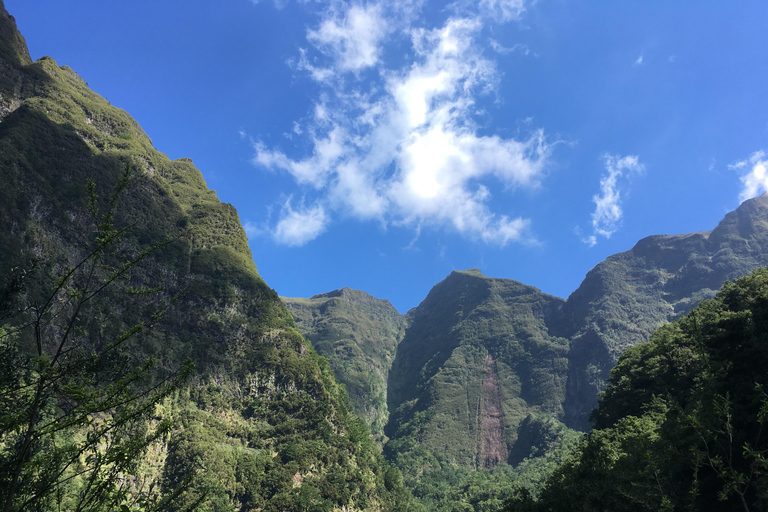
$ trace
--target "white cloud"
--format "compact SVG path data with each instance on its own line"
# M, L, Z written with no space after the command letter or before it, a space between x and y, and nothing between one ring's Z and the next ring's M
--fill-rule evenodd
M641 54L634 62L635 65L638 66L643 64L643 55Z
M306 159L298 161L292 160L282 152L269 150L263 143L258 142L254 143L256 154L253 160L254 163L265 167L273 167L285 170L292 174L299 184L304 184L308 183L318 187L322 186L333 167L343 155L346 149L344 142L345 135L341 129L336 126L325 138L314 138L314 151L312 156Z
M288 198L284 204L281 211L279 220L273 233L274 240L278 243L291 246L299 246L303 245L319 236L326 228L328 222L328 218L322 206L318 205L310 208L301 208L295 211L291 205L291 198Z
M365 7L354 5L347 10L343 17L331 17L323 20L318 29L309 31L307 35L308 40L323 52L333 58L335 67L342 71L357 71L374 66L379 60L381 51L380 42L386 34L387 21L382 18L381 8L374 4ZM321 73L316 79L328 77Z
M481 13L497 22L506 22L515 20L519 20L526 9L526 4L525 0L481 0L479 5Z
M287 171L317 203L314 208L295 212L287 202L274 240L296 246L321 234L334 214L413 228L449 228L471 238L502 246L512 241L534 242L529 220L508 211L494 211L489 207L492 194L511 194L517 187L537 188L542 178L551 148L541 129L513 139L479 132L474 121L477 98L495 91L500 79L495 63L484 56L478 40L484 26L482 17L451 17L443 26L432 29L422 28L385 32L387 22L400 16L374 4L351 7L342 14L332 14L308 32L308 40L322 52L322 59L310 62L307 50L302 51L299 67L320 83L322 92L310 120L293 132L306 138L312 147L311 155L297 158L255 142L254 165ZM382 62L383 40L401 33L410 37L411 59L398 69L387 69ZM481 8L495 12L500 19L517 19L524 10L524 1L482 1ZM310 213L319 221L311 236L276 236ZM357 80L341 80L341 76L368 68L378 71ZM514 209L508 201L507 210Z
M530 55L530 50L528 46L522 43L517 43L511 47L505 47L498 42L494 39L490 39L489 42L491 49L495 52L501 55L505 55L513 53L516 51L520 51L523 55Z
M246 221L243 226L247 236L250 238L254 238L261 235L265 233L264 229L258 225L250 221Z
M629 176L641 173L644 169L644 165L640 164L637 156L627 156L623 157L605 154L603 158L605 165L605 171L600 181L600 193L593 196L593 201L597 207L591 216L593 234L582 238L583 242L591 246L596 244L599 236L609 238L620 228L623 215L621 193L627 186L626 181Z
M280 10L286 6L288 0L273 0L273 4L276 9ZM261 0L250 0L253 5L257 5L259 4Z
M742 202L746 200L760 195L768 190L768 162L764 149L756 152L747 159L728 166L731 170L739 170L749 167L749 171L743 174L740 179L743 185L742 190L739 196L739 201Z

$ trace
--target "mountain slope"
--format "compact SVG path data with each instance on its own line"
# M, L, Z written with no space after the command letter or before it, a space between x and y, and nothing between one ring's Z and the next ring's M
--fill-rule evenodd
M712 297L725 282L742 276L768 263L768 197L764 195L744 202L737 210L728 214L713 231L692 234L651 236L639 241L631 250L611 256L590 271L580 286L568 299L563 309L563 326L559 334L570 339L568 388L565 406L566 422L576 428L587 429L589 412L597 405L598 392L604 388L608 373L624 350L647 340L656 328L686 313L701 300Z
M542 415L560 417L567 373L567 340L550 335L551 323L564 301L514 281L489 278L474 270L454 272L433 288L423 302L409 313L411 322L400 345L390 374L389 403L392 414L387 434L392 438L386 449L395 459L413 451L415 445L448 463L477 469L494 467L499 462L509 462L511 453L519 454L520 461L532 448L518 445L520 426L526 418Z
M281 297L282 301L295 318L297 327L319 353L328 359L338 381L344 384L355 411L368 425L374 435L380 439L389 415L386 402L388 374L395 355L396 348L403 335L407 320L387 301L376 298L364 292L345 288L340 290L314 296L308 299Z
M561 466L546 483L537 503L522 494L509 503L509 511L656 511L660 510L733 511L768 510L768 488L765 427L768 422L768 397L764 391L768 381L765 370L768 359L768 268L759 268L750 275L723 286L714 299L703 302L686 316L655 331L650 341L626 350L611 373L611 382L596 412L596 429L590 433L571 459Z
M86 206L85 181L95 180L99 197L107 197L127 165L136 171L118 206L117 227L131 226L121 248L130 255L170 237L172 241L146 261L129 285L162 289L157 300L165 302L182 295L149 330L135 341L132 357L139 361L152 355L160 362L160 373L174 370L188 356L197 363L198 373L192 382L157 412L158 417L173 418L178 428L145 462L144 472L159 485L154 489L169 489L186 474L196 478L190 491L173 503L178 508L207 492L207 510L279 510L300 509L388 510L402 505L407 498L395 475L390 472L364 426L352 413L346 395L336 382L326 361L317 355L296 329L292 317L258 274L235 208L219 201L188 158L172 161L152 147L151 141L131 117L93 92L73 70L46 57L32 64L20 33L0 1L0 183L0 276L8 276L13 267L29 268L35 260L36 283L42 288L56 281L65 269L81 259L92 240L92 219ZM113 337L142 315L127 298L117 295L95 308L101 310L101 332L85 332L89 339Z
M420 305L408 313L408 325L389 374L388 401L390 416L385 432L391 438L384 451L405 471L410 483L425 470L454 466L481 470L505 462L515 465L528 457L546 454L570 432L559 421L579 430L590 430L588 418L606 384L608 373L625 350L648 340L654 330L686 313L703 299L711 298L724 283L768 263L768 195L744 202L712 231L680 235L656 235L641 240L631 250L611 256L591 270L567 302L511 280L487 278L476 270L453 273L435 287ZM312 321L315 325L327 321L324 311L316 308ZM335 336L330 332L324 343L332 342ZM305 322L298 322L306 334ZM344 337L354 336L346 330Z

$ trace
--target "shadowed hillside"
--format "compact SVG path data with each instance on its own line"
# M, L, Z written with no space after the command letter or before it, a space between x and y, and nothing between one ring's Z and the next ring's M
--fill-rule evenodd
M380 439L389 416L386 402L388 376L398 344L403 336L406 320L388 301L376 298L364 292L346 288L314 296L308 299L294 298L281 298L296 320L297 327L319 353L328 359L337 379L344 384L356 412L369 426L373 434Z
M768 197L764 195L744 202L737 210L728 214L713 231L692 234L651 236L639 241L631 250L611 256L590 271L579 288L569 297L563 309L563 329L558 334L570 338L568 387L565 405L566 423L578 429L588 428L588 415L597 404L597 393L604 389L608 373L624 350L647 340L656 328L686 313L702 300L712 297L726 281L740 277L768 262Z
M173 499L171 509L180 509L203 497L203 510L389 510L404 506L408 499L396 474L389 470L363 423L353 414L346 395L333 376L326 360L318 355L295 328L294 321L273 290L259 276L235 208L220 202L189 159L171 160L157 150L135 120L92 91L74 71L46 56L33 64L15 24L0 3L0 278L22 269L28 272L27 289L20 299L30 305L37 294L52 287L68 268L85 258L94 238L93 214L88 210L87 180L95 182L95 193L106 202L127 166L135 172L116 204L115 228L127 230L118 250L132 259L146 247L161 243L162 249L145 259L126 285L133 289L156 289L156 304L167 305L163 315L152 316L152 327L134 337L126 364L135 364L151 356L157 363L153 378L160 379L190 358L197 364L197 374L154 412L150 422L166 419L174 423L172 434L159 440L128 481L153 483L152 492L162 495L190 477L185 493ZM138 307L126 294L105 292L93 300L77 332L85 348L94 350L152 312ZM86 486L74 477L56 496L60 506ZM32 336L23 328L17 341L21 355L31 351ZM3 460L13 460L13 445L3 430L0 442ZM23 326L26 318L21 313L2 320L10 325Z

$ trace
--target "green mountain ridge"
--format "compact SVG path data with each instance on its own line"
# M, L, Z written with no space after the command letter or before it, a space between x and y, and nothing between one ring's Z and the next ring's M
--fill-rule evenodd
M660 326L681 316L703 300L713 297L725 282L745 275L768 262L768 195L764 195L746 201L736 210L727 214L713 231L680 235L660 235L644 238L628 251L611 256L590 271L578 289L570 295L563 309L563 327L559 334L571 340L568 386L565 407L565 423L580 429L588 428L588 415L597 405L597 394L604 389L609 373L623 351L649 339L652 332Z
M507 503L505 510L521 512L582 510L587 511L735 511L768 510L768 445L764 433L768 417L768 400L765 367L768 362L768 268L759 268L747 276L726 284L713 299L702 302L685 316L655 331L650 341L628 349L611 372L610 384L594 413L595 427L566 462L559 467L543 486L537 499L522 491Z
M190 358L197 364L197 374L154 412L152 421L173 420L173 434L158 441L132 478L154 483L154 493L166 494L189 475L192 485L173 501L172 509L182 509L203 496L202 510L391 510L407 508L409 497L394 471L386 464L364 424L352 412L346 393L337 383L327 363L297 331L292 316L258 274L235 208L220 202L188 158L172 161L153 148L151 140L130 116L90 90L76 72L46 56L32 63L21 35L0 0L0 182L0 275L5 283L15 268L30 271L28 300L52 286L69 267L86 257L95 230L87 206L86 181L93 179L98 196L107 198L128 165L135 171L118 203L115 226L128 229L119 249L132 258L145 248L163 242L163 248L145 260L128 285L134 289L147 287L159 290L156 301L170 305L161 317L153 317L152 328L134 338L130 356L136 362L151 356L159 362L154 378L161 378ZM150 312L127 295L105 291L91 305L82 331L85 344L115 337ZM66 500L80 492L76 478L55 499ZM23 354L32 345L32 337L23 329L18 342ZM12 457L13 446L0 436L0 455ZM11 325L25 325L19 316L3 319Z
M614 255L595 266L566 301L512 280L486 277L477 269L453 272L433 288L421 304L402 316L408 321L389 374L388 391L389 420L384 430L389 438L384 452L412 479L425 472L455 465L470 469L488 469L500 463L516 465L531 457L549 454L571 429L589 430L588 415L597 405L599 393L606 387L609 373L625 350L648 340L655 329L687 313L698 303L713 296L723 284L768 263L768 195L745 201L738 209L726 215L714 230L680 235L655 235L640 240L632 249ZM313 322L332 322L317 309Z

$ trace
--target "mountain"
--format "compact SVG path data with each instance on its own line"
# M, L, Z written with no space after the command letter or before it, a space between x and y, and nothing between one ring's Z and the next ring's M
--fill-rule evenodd
M353 414L346 394L336 381L326 360L318 355L296 329L293 318L258 273L235 208L218 200L190 159L171 160L157 150L135 120L92 91L74 71L46 56L32 63L22 36L0 0L0 277L4 285L20 272L29 277L21 298L27 306L1 321L19 336L13 340L22 355L35 352L35 334L28 329L24 315L34 311L37 298L60 282L79 261L89 261L89 247L112 232L93 234L127 166L134 172L123 193L115 199L114 229L126 231L117 248L125 258L143 260L119 293L108 289L96 295L80 313L74 330L81 350L96 351L146 317L148 328L136 331L123 364L131 367L150 357L158 362L149 379L161 379L192 358L198 373L155 409L150 422L173 421L173 432L157 441L130 479L121 480L129 491L163 494L191 478L184 494L175 497L171 509L180 509L203 498L203 510L389 510L407 508L408 497L397 474L384 461L364 424ZM15 444L0 424L0 461L12 460ZM65 502L86 486L73 476L57 498ZM148 303L138 289L155 289L154 302ZM53 401L51 411L67 411L67 403ZM56 335L55 320L39 336ZM92 210L89 206L94 194L103 199ZM83 396L79 388L67 388L69 396ZM155 253L145 254L145 247L160 246ZM106 411L87 421L101 421ZM87 192L89 179L95 183L92 193ZM153 484L138 490L141 480ZM120 266L122 258L107 261Z
M595 427L569 460L558 469L546 483L537 499L521 493L508 503L508 511L654 511L662 510L731 511L768 510L768 443L764 434L768 416L767 376L765 370L768 360L768 268L759 268L750 275L726 284L713 299L701 303L686 316L657 330L649 341L626 350L610 375L610 384L595 413Z
M355 411L366 423L377 438L382 439L384 426L389 416L387 405L387 384L396 349L404 334L406 319L388 301L379 299L361 291L345 288L306 299L281 297L282 301L295 318L297 327L312 344L319 354L327 358L338 381L344 384Z
M408 314L410 322L390 372L389 393L390 420L386 431L391 439L387 452L394 457L424 449L445 463L471 468L490 468L501 462L515 465L548 445L543 439L562 439L563 425L552 431L531 433L531 419L550 418L582 432L590 429L589 417L606 385L609 373L625 350L648 340L654 330L690 311L698 303L713 296L723 284L768 263L768 195L745 201L738 209L730 213L712 231L680 235L650 236L638 242L631 250L611 256L590 271L578 289L565 300L545 294L536 289L511 280L485 277L477 269L453 273L432 289L426 299ZM420 457L421 467L436 466L428 457Z
M725 282L745 275L754 269L768 264L768 196L746 200L738 209L727 214L714 230L692 234L651 236L640 240L631 250L611 256L593 268L576 291L570 295L563 308L562 328L557 332L570 340L567 394L564 406L565 422L575 428L587 429L589 413L597 406L598 393L604 389L609 373L624 350L647 340L656 328L683 315L702 300L713 297Z
M508 462L512 453L527 451L516 445L520 424L530 415L561 416L567 373L568 340L553 336L549 329L564 301L512 280L488 278L473 268L463 272L454 272L433 288L421 304L409 313L410 324L400 345L390 374L389 405L393 412L388 427L391 452L404 450L411 441L452 463L476 469L491 468L500 462Z
M389 419L384 430L389 439L384 453L401 468L410 486L429 472L448 468L487 469L504 463L516 466L527 459L560 457L558 445L575 439L573 430L588 431L590 412L597 406L599 393L605 389L611 369L625 350L648 340L655 329L683 315L704 299L710 298L727 282L768 263L768 195L746 201L723 219L713 231L676 235L653 235L638 242L631 250L611 256L594 267L566 301L512 280L486 277L476 269L452 273L432 289L424 301L405 315L405 332L394 357L387 384ZM350 328L338 340L355 338L353 323L365 327L371 320L356 310L354 322L334 318L334 310L315 308L310 321L297 319L298 328L311 337L307 326L340 323ZM330 345L336 340L329 329L322 343ZM345 361L346 354L340 350L332 356ZM353 363L334 363L335 369ZM355 398L365 403L363 393ZM538 469L537 478L547 473ZM364 355L368 348L358 345Z

